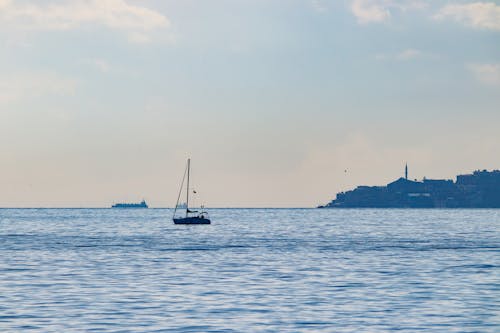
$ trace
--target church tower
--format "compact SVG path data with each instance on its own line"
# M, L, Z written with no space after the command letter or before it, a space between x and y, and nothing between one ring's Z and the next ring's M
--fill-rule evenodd
M408 166L406 163L405 168L405 179L408 180Z

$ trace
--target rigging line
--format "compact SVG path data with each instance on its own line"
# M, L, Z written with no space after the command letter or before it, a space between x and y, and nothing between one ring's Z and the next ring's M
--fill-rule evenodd
M185 171L183 176L178 195L177 201L175 206L174 209L173 217L175 217L175 215L179 202L183 186L186 175L187 170L188 166L186 165Z

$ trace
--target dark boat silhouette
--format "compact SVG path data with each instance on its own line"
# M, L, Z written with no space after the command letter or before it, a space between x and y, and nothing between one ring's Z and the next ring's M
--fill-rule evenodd
M211 224L211 222L206 211L204 211L204 206L201 206L201 210L189 210L189 194L190 190L189 186L190 178L190 159L188 159L187 164L181 184L176 204L174 210L173 216L173 220L174 224L183 224L187 225L202 224ZM182 217L176 217L176 213L179 207L180 209L179 201L182 191L185 178L187 174L186 196L185 211L185 215ZM193 191L195 193L197 192Z
M148 206L145 201L146 200L143 200L139 203L119 203L112 205L112 208L148 208Z

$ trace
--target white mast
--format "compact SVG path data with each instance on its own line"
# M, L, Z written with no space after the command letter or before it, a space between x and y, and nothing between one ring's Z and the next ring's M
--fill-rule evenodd
M187 186L186 203L186 218L188 217L189 207L189 189L190 171L190 158L188 158L187 173Z

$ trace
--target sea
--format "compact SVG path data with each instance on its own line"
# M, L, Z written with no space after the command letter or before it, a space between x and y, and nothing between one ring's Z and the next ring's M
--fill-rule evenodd
M211 225L184 226L172 224L171 209L0 209L0 332L393 332L500 332L500 210L382 209L210 209Z

